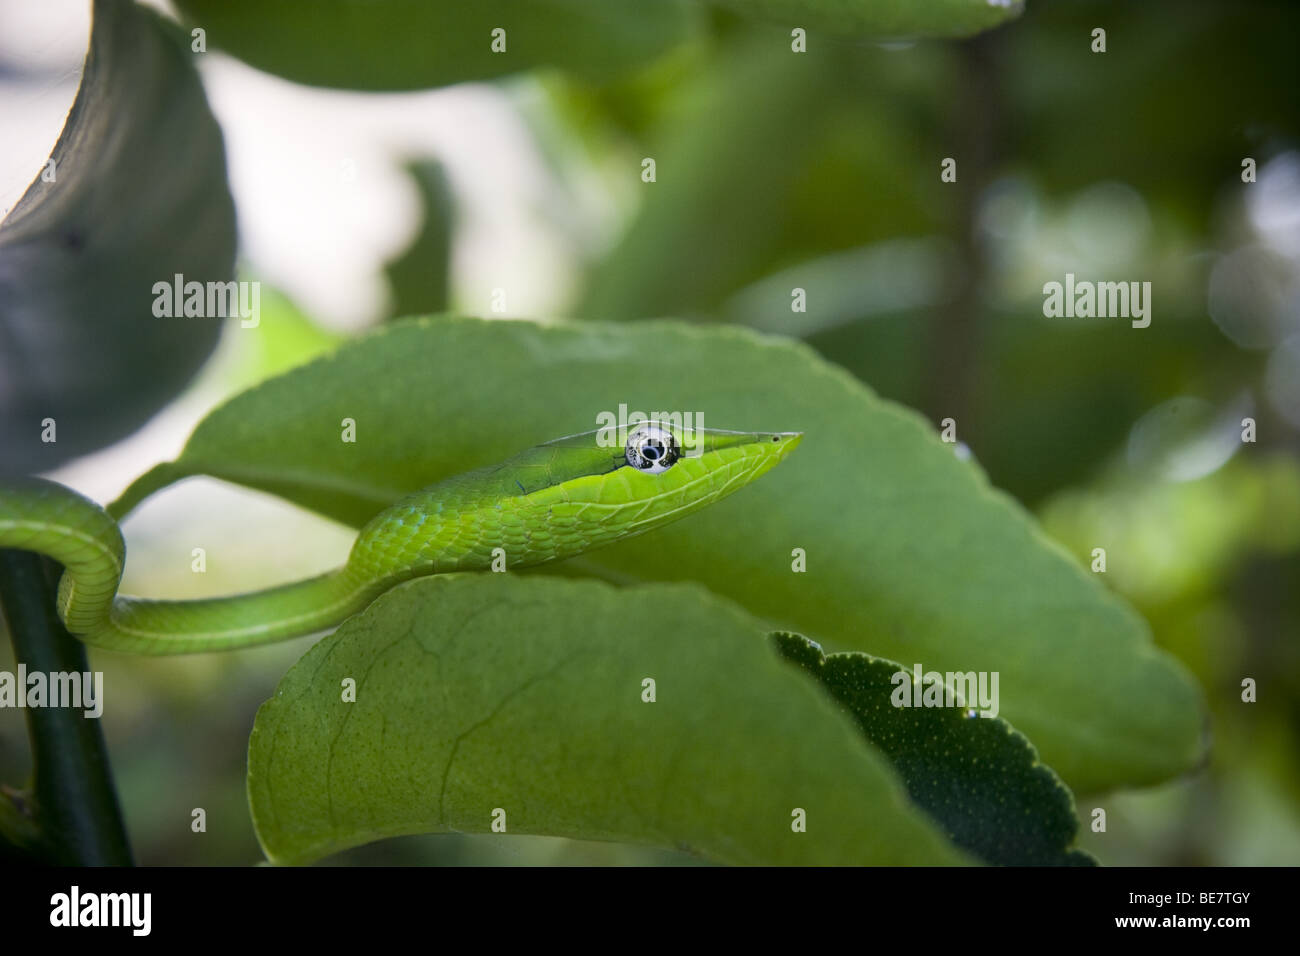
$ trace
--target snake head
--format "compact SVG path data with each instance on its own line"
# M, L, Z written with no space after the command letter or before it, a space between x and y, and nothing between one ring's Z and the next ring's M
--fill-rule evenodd
M663 526L729 496L775 467L801 442L801 432L743 432L683 427L668 422L650 421L623 430L605 429L572 435L531 447L500 464L452 477L397 502L362 529L349 560L349 571L363 580L378 579L400 567L402 575L490 568L494 549L504 549L511 567L523 567L561 559Z
M779 464L802 440L802 432L747 432L685 427L665 421L648 421L633 426L614 437L615 429L593 431L548 442L517 457L511 465L514 473L527 472L522 497L539 520L545 507L545 521L555 535L580 544L578 551L648 531L693 513L745 487ZM560 558L578 552L566 546Z

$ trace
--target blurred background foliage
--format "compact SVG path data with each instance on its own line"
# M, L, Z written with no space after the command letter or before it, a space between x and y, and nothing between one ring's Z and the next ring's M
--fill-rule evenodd
M491 93L526 137L540 191L511 185L485 155L487 187L473 183L452 151L392 149L391 175L406 177L403 241L395 248L355 238L355 252L387 293L346 322L299 304L311 296L244 238L243 277L267 279L258 334L231 327L199 379L164 418L178 435L218 398L317 354L343 336L397 315L440 309L488 313L493 260L522 256L521 247L481 241L484 190L534 197L527 211L549 254L517 267L508 315L611 320L664 316L740 324L796 337L885 396L956 424L957 436L994 482L1037 513L1049 534L1085 565L1094 547L1107 549L1105 581L1146 616L1159 643L1191 667L1209 697L1213 746L1207 764L1189 776L1140 793L1077 794L1083 846L1109 865L1295 864L1300 861L1300 361L1300 92L1293 61L1300 9L1291 3L1040 1L1007 25L965 40L867 40L810 30L807 54L791 54L789 22L741 17L735 4L691 10L688 28L665 30L622 70L570 71L549 66L494 82ZM245 863L259 858L243 793L245 747L253 713L306 643L230 655L159 661L95 654L116 699L134 702L104 716L138 858L145 863ZM345 529L204 480L166 492L125 525L132 550L124 590L161 596L199 596L187 561L199 527L211 553L229 554L196 585L210 595L292 578L339 563L351 537ZM684 855L555 840L458 837L396 840L343 854L336 863L690 863ZM1042 286L1070 272L1082 279L1151 281L1152 325L1137 330L1121 319L1045 319ZM121 471L101 501L166 453L136 447L81 461L55 476L75 486L91 472ZM19 715L0 712L0 779L20 781L28 766ZM465 114L411 110L409 122L450 124L449 137L476 135ZM196 836L173 822L205 805L209 833ZM239 527L271 528L281 543L269 549L239 534ZM217 114L234 137L212 74L204 73ZM1089 832L1092 807L1107 809L1107 833ZM1241 681L1258 681L1258 703L1241 702ZM943 158L957 159L957 182L939 180ZM1107 30L1107 52L1090 52L1094 27ZM791 312L793 288L806 290L807 312ZM642 158L656 159L655 182L641 181ZM1242 183L1244 158L1256 160L1257 182ZM1256 442L1241 441L1244 418L1256 421ZM251 214L233 177L242 223Z

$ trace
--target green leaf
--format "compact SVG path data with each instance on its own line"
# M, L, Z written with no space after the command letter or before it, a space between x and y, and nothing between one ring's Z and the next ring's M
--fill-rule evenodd
M636 580L694 580L736 601L776 627L799 631L840 649L856 649L940 671L1000 671L1003 716L1035 742L1045 760L1076 790L1157 782L1189 769L1201 755L1203 710L1199 691L1176 661L1152 646L1145 622L1070 556L1046 540L1029 516L938 438L931 423L880 398L804 346L739 329L654 322L541 326L523 322L436 318L395 323L231 400L201 422L178 461L144 475L111 509L119 517L150 491L190 474L207 474L275 493L342 521L358 525L402 495L450 475L502 460L530 444L597 427L597 414L619 410L699 412L706 427L806 432L799 452L752 487L677 524L570 561L567 569ZM339 440L344 417L356 421L356 443ZM806 573L791 571L794 548L806 553Z
M308 6L294 0L176 0L188 25L206 30L206 41L263 70L303 84L372 91L417 89L499 77L539 67L556 66L592 79L603 79L653 59L690 35L693 29L693 10L687 0L504 0L383 0L359 4L356 0L315 0ZM505 30L505 52L493 52L493 30Z
M172 25L133 3L96 0L90 46L79 91L48 165L0 226L0 441L4 450L2 471L44 472L70 458L109 445L133 431L183 388L213 349L221 331L220 318L155 318L153 284L183 273L187 281L227 281L233 277L236 236L233 202L228 189L222 138L184 44ZM55 419L55 442L41 441L44 419Z
M1019 15L1023 9L1023 0L710 0L745 15L772 21L788 27L820 28L837 35L885 38L920 37L956 37L967 36L999 25Z
M712 56L682 103L641 146L656 162L656 182L637 184L642 205L617 244L591 270L577 315L605 320L669 315L694 318L716 317L731 294L784 268L825 254L905 235L923 235L941 226L948 216L933 200L933 185L917 172L931 163L929 141L951 135L937 126L936 114L945 115L950 56L946 49L922 49L900 54L839 44L802 57L760 35L746 34ZM813 306L799 318L824 314L828 295L824 283L801 268L796 285L807 288ZM772 302L790 322L790 285L786 285Z
M488 574L425 577L394 589L317 645L289 672L256 717L249 750L249 798L258 837L272 862L303 863L354 845L394 835L433 832L491 832L495 811L504 811L505 831L649 844L692 850L718 861L743 864L950 863L962 861L910 805L884 765L824 694L770 651L759 624L696 587L659 585L618 590L598 582ZM806 833L793 830L795 808L806 813ZM355 702L342 700L347 678L355 679ZM653 679L654 702L646 702L646 678Z
M408 247L385 267L391 291L389 317L400 317L444 311L449 303L450 265L455 217L454 199L442 164L433 159L408 164L407 170L419 191L422 216L420 231Z
M856 721L869 742L891 761L913 801L933 818L952 842L989 863L1007 865L1090 865L1096 862L1086 852L1068 847L1076 837L1077 821L1073 796L1050 768L1040 763L1032 744L999 716L970 715L959 692L954 695L957 706L924 707L918 702L923 690L901 664L859 653L825 655L819 646L800 635L780 632L772 636L783 655L819 681ZM908 696L911 706L896 706L892 699L898 688L894 675L904 673L915 697ZM965 700L967 708L979 707L975 701Z
M726 292L756 277L755 261L763 265L778 249L784 233L773 224L785 224L793 215L799 181L790 171L809 168L809 154L824 133L827 111L819 105L834 93L839 74L825 59L790 55L762 47L751 37L734 48L720 52L701 79L695 94L658 142L645 143L646 155L656 158L656 182L641 185L642 208L619 243L593 270L578 314L606 320L683 313L684 309L705 309ZM801 135L789 135L795 125Z

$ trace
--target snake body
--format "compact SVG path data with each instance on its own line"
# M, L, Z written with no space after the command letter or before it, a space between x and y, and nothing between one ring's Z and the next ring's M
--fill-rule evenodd
M151 600L117 595L126 555L119 524L94 502L59 484L38 478L0 486L0 547L42 552L65 566L56 607L68 630L90 645L143 654L168 654L235 649L322 631L340 623L396 584L424 574L490 570L496 560L516 569L566 558L658 527L703 508L745 486L779 463L800 441L799 433L757 433L698 429L688 432L667 423L640 424L619 444L602 443L599 430L533 446L502 463L452 477L402 498L362 527L343 568L299 582L231 597L185 601Z

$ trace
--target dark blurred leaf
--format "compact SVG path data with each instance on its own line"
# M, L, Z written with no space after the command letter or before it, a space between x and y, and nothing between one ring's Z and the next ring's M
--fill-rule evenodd
M169 23L133 3L96 0L90 49L80 89L54 152L55 181L36 180L0 227L0 445L4 471L42 471L122 438L143 423L187 383L214 347L223 324L216 318L155 318L153 284L180 274L199 282L230 280L234 271L235 217L227 182L222 139L183 41ZM55 419L57 442L42 443L42 419Z
M177 4L188 24L205 29L207 41L260 69L304 84L362 90L409 90L498 77L538 67L558 67L599 80L653 59L692 34L695 10L687 0L427 0L383 0L361 4L352 0L314 0L309 5L291 0L178 0ZM505 52L492 52L493 29L505 29Z
M392 297L388 312L390 317L437 313L446 310L449 299L450 260L455 217L453 197L442 165L434 160L408 164L408 170L420 192L422 216L420 231L407 249L385 268Z
M1241 189L1240 162L1247 155L1261 162L1297 133L1300 93L1292 67L1300 6L1289 0L1229 4L1214 0L1183 0L1175 6L1158 3L1034 3L1015 31L997 35L1006 45L1001 61L1006 110L1018 120L1009 131L1008 154L1018 156L1054 191L1073 189L1108 178L1135 185L1150 202L1167 201L1183 209L1187 224L1200 229L1208 226L1220 189ZM1093 54L1091 32L1099 26L1107 31L1107 52ZM1212 68L1188 70L1187 64L1210 64Z
M815 677L857 722L869 742L886 755L906 785L911 799L931 816L953 843L989 863L1004 865L1092 865L1095 861L1087 854L1071 847L1078 825L1073 797L1052 769L1041 763L1031 743L1000 717L968 716L967 709L952 707L893 706L894 674L911 671L897 663L859 653L824 654L819 646L800 635L780 631L772 636L779 650L788 659ZM923 689L913 683L913 693L919 698ZM968 707L979 707L977 702L966 700Z
M956 37L968 35L996 26L1020 14L1024 0L709 0L748 16L779 22L788 27L820 28L839 35L887 38L928 36L933 37ZM809 44L817 42L810 36Z

